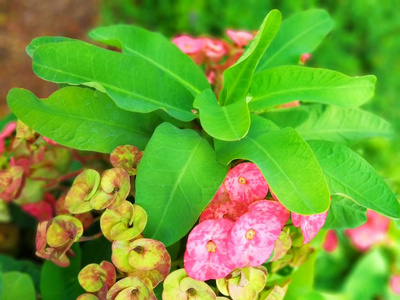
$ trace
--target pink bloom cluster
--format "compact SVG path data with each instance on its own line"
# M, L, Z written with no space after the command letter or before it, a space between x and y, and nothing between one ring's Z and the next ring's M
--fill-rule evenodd
M390 219L386 218L371 210L367 211L367 222L359 227L345 230L345 234L348 236L355 248L361 251L366 251L376 244L384 242L387 238L387 234L389 227Z
M254 38L253 34L245 31L239 31L227 30L227 36L233 41L233 45L223 40L213 39L206 37L194 38L186 35L182 35L175 38L171 41L176 44L180 50L191 57L197 65L205 64L205 73L210 83L218 85L218 83L222 82L222 75L223 71L235 63L244 51L244 47L248 45L250 41Z
M189 234L186 251L184 257L184 266L188 275L197 280L205 280L222 278L226 276L236 268L255 267L262 265L271 255L284 225L289 219L290 213L278 200L265 200L269 190L269 186L257 166L252 163L243 163L230 170L215 196L200 216L200 222ZM304 237L304 243L308 243L317 233L325 221L326 213L312 216L303 216L292 213L292 219L295 226L301 227Z
M12 122L8 124L7 124L3 130L4 131L0 132L0 154L4 152L5 150L5 144L4 140L12 135L16 128L16 122Z

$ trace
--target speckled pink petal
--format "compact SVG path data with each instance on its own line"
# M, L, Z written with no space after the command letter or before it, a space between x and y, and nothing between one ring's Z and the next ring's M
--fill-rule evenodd
M281 232L281 224L277 217L269 213L258 211L254 211L245 214L238 219L233 226L231 232L230 237L229 252L233 261L237 267L252 266L257 266L265 262L271 254L273 250L275 241L278 239Z
M306 244L310 242L312 238L314 238L325 223L327 214L327 212L321 213L322 214L308 215L299 215L293 212L292 213L292 222L295 227L300 227L304 238L303 244Z
M234 168L229 171L226 178L224 182L225 186L231 200L241 202L248 205L254 201L259 200L265 198L268 192L268 185L265 179L260 171L256 165L252 163L243 163L238 165Z
M200 219L200 223L208 219L220 219L225 218L235 222L239 217L248 212L248 209L246 205L240 202L234 201L229 201L221 203L213 203L207 207L205 211L201 214Z
M253 202L249 207L249 211L261 211L269 213L274 215L278 218L281 223L282 227L283 227L288 220L290 216L289 212L281 203L277 201L267 200L258 200L260 201Z
M230 273L236 266L231 262L227 247L227 243L231 229L233 225L232 221L225 219L218 219L216 220L207 220L197 225L189 235L186 250L184 257L184 267L188 275L194 279L199 280L206 280L224 277Z
M197 53L201 51L204 45L202 39L198 39L185 35L181 35L181 36L174 38L172 41L183 53L188 54L193 54Z

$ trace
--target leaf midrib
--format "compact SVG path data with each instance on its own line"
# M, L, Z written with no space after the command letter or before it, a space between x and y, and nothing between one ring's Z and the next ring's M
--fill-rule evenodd
M146 137L149 137L149 133L144 131L141 131L137 130L137 126L131 127L125 126L124 127L122 123L115 123L109 122L105 120L100 121L96 119L86 118L80 116L74 115L73 116L78 120L82 120L82 123L86 121L88 122L89 121L97 123L104 125L109 125L107 126L119 128L130 133L135 133L139 135L146 135ZM39 105L43 112L52 113L59 116L72 118L71 115L52 110L52 109L43 103L39 103ZM32 109L33 110L29 110L26 114L27 119L31 113L35 113L33 112L38 108L32 105L30 106L29 103L23 103L25 107L31 107ZM36 97L36 101L38 102L39 101ZM41 100L44 101L48 101L46 100Z
M253 97L249 103L250 106L252 103L265 100L274 97L278 95L289 94L296 92L312 91L327 90L345 89L364 88L371 87L372 85L368 84L370 85L356 85L348 86L350 85L343 86L339 86L325 87L327 86L311 87L297 88L287 89L275 92L272 92L265 95L260 96L256 96L252 95Z
M158 224L154 231L153 232L152 236L156 236L157 235L165 217L167 215L168 211L173 199L174 194L180 183L182 178L189 166L191 161L200 145L202 141L199 137L197 144L193 148L190 153L188 158L179 175L176 180L174 185L173 185L171 190L167 199L165 208L162 213L157 224Z
M104 88L108 88L110 90L118 92L122 94L128 95L132 97L131 99L135 99L135 97L145 101L149 102L155 106L157 106L152 110L161 109L164 107L169 108L173 110L182 113L189 114L191 113L187 111L178 107L172 106L168 103L162 102L137 94L121 88L115 85L108 84L103 82L80 75L55 68L39 64L36 61L32 64L44 69L57 74L63 74L83 81L80 83L72 84L73 85L77 85L94 82L101 84ZM71 84L71 83L65 80L58 81L49 79L54 82L61 83L66 83ZM38 76L43 77L41 78L47 79L47 77L41 75L36 72ZM119 102L118 99L113 99L114 101ZM145 110L146 112L150 112L151 110Z

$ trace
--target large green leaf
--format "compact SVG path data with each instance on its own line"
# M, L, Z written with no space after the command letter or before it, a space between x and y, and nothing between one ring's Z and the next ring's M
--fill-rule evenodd
M36 295L34 285L32 281L28 274L23 273L15 271L5 273L1 274L0 273L0 277L2 277L2 286L0 290L0 299L5 300L14 300L18 299L29 300L36 300Z
M311 68L300 66L284 66L266 70L259 73L254 77L250 92L253 97L249 103L249 107L251 111L263 109L298 100L305 102L313 102L329 104L344 107L357 107L369 100L373 96L376 79L374 75L370 75L359 77L351 77L335 71L324 69Z
M259 29L257 34L250 44L248 48L235 64L229 68L224 73L224 84L219 99L220 103L224 105L241 100L246 97L252 81L253 74L261 57L274 38L279 29L281 22L281 13L277 10L272 10L266 17Z
M285 207L299 214L307 215L321 213L327 210L329 206L329 191L322 172L315 157L307 143L292 129L288 128L281 130L274 124L270 121L257 116L252 116L252 122L249 132L242 140L235 142L225 142L216 140L215 145L218 157L222 163L227 164L234 159L245 159L254 162L260 169L274 193Z
M159 109L165 111L172 116L183 121L190 121L196 117L191 111L194 97L190 92L171 76L167 76L161 69L148 61L138 56L128 55L108 50L80 41L66 41L64 42L46 44L39 47L33 52L33 70L41 78L58 83L67 83L73 85L88 85L107 93L119 107L125 110L146 113Z
M359 205L350 199L339 195L333 195L331 198L331 204L324 227L326 229L331 229L342 230L350 228L354 228L359 226L365 223L367 219L366 214L367 209L364 207Z
M181 51L171 42L158 33L154 33L138 27L126 25L113 25L115 26L101 27L89 32L90 37L95 40L103 43L117 47L122 49L124 53L133 55L145 60L160 70L165 76L169 76L177 81L191 92L195 96L205 89L211 88L205 76L198 66L196 66L192 59Z
M321 166L332 194L346 195L358 204L365 207L376 211L386 216L396 218L400 218L400 205L398 199L385 182L366 161L348 148L346 146L325 141L310 141L309 144Z
M59 267L52 262L47 260L43 265L40 285L42 298L44 300L73 300L85 292L80 285L78 281L78 275L81 269L81 252L78 244L74 244L72 248L76 256L70 258L70 265L67 267Z
M207 141L194 131L189 129L181 130L168 123L163 123L155 131L147 146L139 167L136 179L136 203L142 206L148 214L148 222L143 235L162 241L167 247L183 237L195 223L202 211L216 192L227 173L227 168L218 162L214 151Z
M316 48L331 30L333 26L333 22L328 13L323 10L316 9L298 13L296 13L282 22L282 25L274 40L262 57L256 71L257 72L276 66L291 64L297 64L302 54L311 52Z
M205 90L195 98L193 105L200 110L200 119L203 129L211 136L218 139L227 141L238 140L246 135L250 126L250 115L245 98L234 103L223 106L218 105L218 102L212 90L210 89Z
M159 118L153 114L142 114L125 111L116 106L106 94L86 88L76 87L66 87L55 92L48 99L38 99L32 92L22 89L12 89L9 93L7 99L10 109L26 124L41 134L63 145L77 149L109 153L118 145L131 144L143 149L150 138L154 129L160 122Z
M356 108L344 108L315 104L317 105L302 105L298 107L268 111L261 115L271 120L281 127L293 127L306 140L326 140L339 143L348 144L353 144L366 138L377 136L388 137L394 137L394 132L390 124L383 119L369 112Z

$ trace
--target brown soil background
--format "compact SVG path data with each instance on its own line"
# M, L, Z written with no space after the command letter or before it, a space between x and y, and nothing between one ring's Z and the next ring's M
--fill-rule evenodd
M8 113L6 102L6 96L9 90L14 87L22 87L32 91L39 97L47 97L56 89L56 85L39 79L32 71L30 57L26 54L25 49L33 38L41 36L64 36L87 40L86 33L99 22L99 0L0 0L0 118Z

